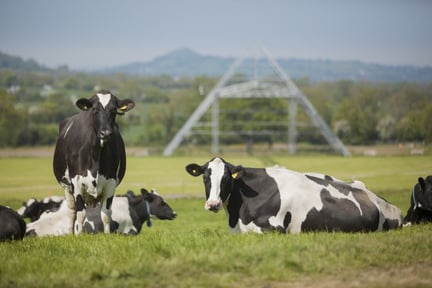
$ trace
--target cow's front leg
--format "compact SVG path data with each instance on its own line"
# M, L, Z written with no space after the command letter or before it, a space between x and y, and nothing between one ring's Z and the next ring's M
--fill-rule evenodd
M76 219L76 208L74 196L72 194L68 189L65 189L65 197L68 209L68 217L69 221L68 226L68 233L73 234L74 234L74 227Z
M113 195L103 200L101 207L101 217L104 227L104 233L110 233L110 227L112 211L111 208L114 195L113 197Z
M75 198L76 212L75 231L76 236L77 235L81 233L83 231L83 227L84 221L86 217L86 211L84 201L81 194L77 194Z

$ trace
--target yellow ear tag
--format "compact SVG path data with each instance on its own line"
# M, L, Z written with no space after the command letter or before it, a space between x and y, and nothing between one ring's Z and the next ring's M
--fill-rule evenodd
M83 108L84 110L88 110L88 106L84 105Z
M128 107L128 105L123 105L120 109L121 111L122 109L122 111L127 109Z
M236 172L232 174L232 178L235 179L237 178L238 174L238 172Z
M197 171L194 169L192 171L193 174L196 174Z

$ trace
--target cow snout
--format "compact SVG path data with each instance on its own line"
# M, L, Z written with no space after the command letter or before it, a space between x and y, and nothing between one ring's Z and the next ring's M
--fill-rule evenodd
M100 131L100 135L102 139L109 139L109 138L112 134L112 130L111 130L105 129L107 130L102 130Z
M210 211L214 212L218 212L220 210L221 206L221 201L209 200L206 203L205 208Z
M105 130L101 130L99 134L100 138L101 145L103 148L104 143L106 143L110 138L112 134L112 130L107 129Z

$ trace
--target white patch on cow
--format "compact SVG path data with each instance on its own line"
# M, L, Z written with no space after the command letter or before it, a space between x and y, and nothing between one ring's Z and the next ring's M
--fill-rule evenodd
M269 217L269 223L274 227L284 227L283 223L287 212L289 211L292 216L290 224L288 225L287 232L296 233L301 232L301 225L304 221L309 211L314 208L320 211L323 206L320 196L320 193L315 193L315 191L320 191L322 187L316 187L319 185L313 185L313 182L308 180L303 174L290 170L278 168L266 168L266 173L276 181L280 193L281 201L281 206L276 216ZM313 191L313 193L309 193L304 191Z
M208 163L208 169L211 169L210 182L211 180L211 187L209 195L209 197L206 202L205 207L207 209L209 209L209 203L219 203L221 202L220 193L220 188L221 180L224 174L225 168L225 164L220 158L216 158L212 161Z
M132 230L136 233L138 233L137 229L136 228L133 224L133 220L131 218L129 211L129 205L127 197L115 197L113 201L112 208L112 219L117 222L119 226L116 232L118 233L127 234Z
M27 232L33 230L37 236L43 236L54 235L52 236L64 235L68 233L69 223L68 211L67 202L63 201L58 210L54 212L49 211L42 213L39 219L34 222L28 223L26 229Z
M47 197L42 200L42 203L49 203L51 201L56 202L60 202L65 199L63 198L65 197L59 196L49 196L51 197Z
M69 130L72 126L73 124L73 120L68 126L66 129L65 133L64 134L63 138L66 138L66 136Z
M238 226L240 231L243 233L248 233L250 232L262 234L263 233L262 229L258 226L252 221L248 224L247 225L243 224L242 220L240 218L236 227Z
M111 94L107 94L97 93L99 94L95 94L98 96L99 100L99 101L103 107L105 109L109 102L110 102L111 98Z
M97 173L96 178L92 175L90 170L87 170L87 175L77 175L70 180L75 188L75 193L81 194L86 201L86 193L94 198L97 198L102 192L106 186L110 184L114 179L108 179L104 176Z

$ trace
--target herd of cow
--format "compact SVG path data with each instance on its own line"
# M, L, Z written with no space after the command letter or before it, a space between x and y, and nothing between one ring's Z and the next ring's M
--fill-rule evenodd
M102 232L106 233L139 234L145 221L151 227L151 217L172 220L177 215L157 192L141 189L141 195L135 195L131 190L121 197L113 194L123 178L126 168L126 157L124 144L115 121L117 115L122 115L134 107L134 102L128 99L120 100L109 91L103 90L92 97L79 99L76 104L82 111L61 122L53 160L54 175L65 192L65 197L51 197L40 200L30 198L17 212L0 204L0 240L21 239L26 235L57 235ZM410 207L404 219L400 209L375 194L359 181L348 183L327 175L314 173L301 173L280 167L250 168L234 165L219 157L215 157L203 165L192 163L186 166L186 171L194 177L202 175L206 196L205 209L216 212L224 208L232 232L253 232L278 231L282 233L296 233L310 231L366 232L387 230L422 222L432 222L432 176L420 177L412 190ZM29 223L24 222L29 217Z

